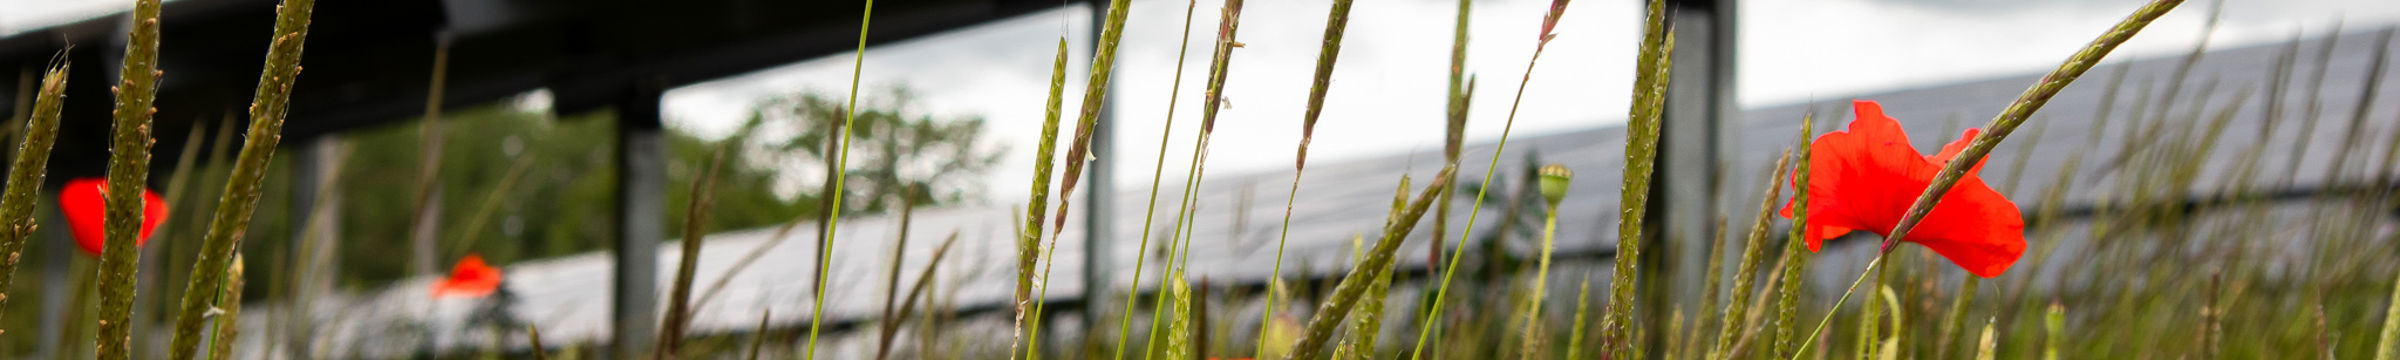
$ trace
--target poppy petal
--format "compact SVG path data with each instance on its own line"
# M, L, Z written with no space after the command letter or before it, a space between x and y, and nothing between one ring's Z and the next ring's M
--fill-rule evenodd
M2017 207L1978 178L1969 177L1952 188L1905 240L1926 246L1976 275L1988 278L1997 276L2006 270L2021 257L2026 247L2023 235L2023 218Z
M462 297L482 297L496 291L502 280L502 274L499 270L488 265L479 255L469 255L462 258L454 267L448 278L435 282L430 294L436 298L457 296Z
M79 249L94 257L102 254L105 246L106 181L101 177L71 179L59 194L59 205ZM136 247L145 246L157 226L168 214L169 205L155 192L145 188L142 193L143 205L143 219L136 242Z
M1896 120L1882 114L1881 106L1871 101L1860 100L1853 103L1858 117L1843 130L1822 135L1812 142L1809 226L1867 230L1881 234L1887 232L1925 186L1925 181L1912 177L1931 168L1925 157L1911 146ZM1814 230L1807 240L1812 243L1839 236L1848 231Z
M1811 222L1817 224L1810 227L1809 231L1803 233L1803 240L1809 251L1816 252L1820 250L1824 240L1837 238L1846 235L1856 229L1834 225L1823 225L1834 221L1828 221L1817 219L1821 214L1811 212ZM1789 218L1794 217L1793 204L1787 202L1780 212L1781 217ZM1812 197L1812 209L1817 207L1813 203L1816 199Z
M1812 141L1813 155L1809 159L1809 218L1804 239L1812 252L1820 249L1823 240L1862 230L1887 236L1949 161L1956 158L1981 134L1979 129L1969 129L1934 155L1926 156L1911 145L1904 130L1873 101L1854 100L1855 119L1843 130L1824 134ZM1966 177L1960 180L1903 240L1924 245L1978 276L1993 277L2003 273L2021 257L2025 247L2022 218L2015 204L1989 187L1978 176L1984 161L1979 158ZM1792 205L1785 205L1783 216L1792 217Z
M1946 167L1948 162L1970 145L1979 135L1979 128L1970 128L1965 130L1959 138L1944 146L1938 154L1927 158L1932 163ZM1978 174L1988 160L1988 157L1978 160L1974 167L1970 169L1968 174Z

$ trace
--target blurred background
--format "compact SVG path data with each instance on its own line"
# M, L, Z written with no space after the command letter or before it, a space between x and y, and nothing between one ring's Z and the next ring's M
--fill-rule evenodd
M693 333L726 338L788 334L807 325L820 215L825 212L830 139L857 82L858 120L829 289L828 320L856 329L872 328L888 276L916 277L946 236L960 242L938 274L950 308L969 317L1005 310L1013 219L1021 218L1056 43L1067 43L1067 97L1081 95L1091 56L1096 2L1017 0L893 0L878 4L869 35L859 40L857 2L716 0L669 4L627 1L429 0L326 3L319 8L284 141L242 252L252 270L242 348L266 357L397 357L530 348L491 323L538 325L552 348L590 347L595 355L638 351L652 331L662 289L671 281L694 182L716 151L726 151L697 281L707 290ZM1851 98L1882 99L1924 150L1986 120L2027 84L2143 1L1674 0L1682 36L1656 215L1667 276L1696 284L1713 237L1741 237L1776 150L1790 145L1803 113L1819 114L1818 132L1839 128ZM2378 0L2230 1L2189 4L2142 32L1997 152L1984 176L2034 218L2042 214L2106 214L2117 184L2167 176L2121 170L2153 158L2151 132L2215 125L2235 129L2228 140L2155 145L2163 151L2218 148L2181 161L2202 164L2166 197L2206 196L2259 176L2296 199L2388 186L2390 156L2348 155L2400 142L2400 90L2381 77L2400 2ZM1206 166L1213 174L1196 187L1196 272L1238 291L1275 293L1272 277L1321 282L1348 268L1351 236L1376 230L1386 192L1404 174L1426 177L1442 165L1451 34L1459 3L1433 0L1371 1L1356 6L1293 215L1287 274L1267 273L1283 202L1328 0L1250 2ZM1506 122L1548 1L1482 0L1471 5L1465 72L1480 80L1464 133L1467 165L1502 158L1489 187L1502 204L1483 211L1505 225L1462 236L1509 255L1526 253L1541 210L1522 196L1532 163L1566 163L1580 172L1577 197L1560 210L1562 249L1604 275L1614 237L1617 179L1642 3L1586 0L1569 11ZM1078 309L1125 306L1091 296L1157 287L1125 279L1166 227L1177 206L1148 202L1155 177L1174 204L1176 169L1188 168L1219 3L1134 0L1114 71L1089 190L1080 191L1057 258L1061 332L1080 335L1096 328ZM178 294L236 145L275 2L263 0L168 0L152 184L174 211L145 251L137 318L157 322ZM19 126L37 70L59 53L75 63L70 100L49 183L104 175L108 79L114 79L130 0L0 0L0 68L10 129ZM96 262L52 233L38 236L6 310L0 355L61 359L89 349L85 280ZM470 253L504 268L502 293L470 300L430 297L424 290ZM1852 249L1819 262L1811 284L1834 292L1869 255ZM2051 269L2076 266L2028 259L2017 276L2073 285ZM2383 215L2338 236L2379 239L2394 219ZM873 331L841 334L844 357L871 350ZM1403 266L1425 269L1426 242L1411 241ZM1305 305L1286 310L1248 304L1227 313L1305 312ZM2388 265L2361 265L2364 279L2390 279ZM1458 230L1473 199L1461 196L1452 205Z

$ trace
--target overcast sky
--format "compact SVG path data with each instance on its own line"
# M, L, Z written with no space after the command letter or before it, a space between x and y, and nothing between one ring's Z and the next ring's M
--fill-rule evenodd
M1744 107L1790 103L2046 70L2144 2L2140 0L1751 0L1740 8L1739 100ZM994 142L1011 148L985 191L996 200L1023 196L1026 160L1039 133L1054 45L1062 34L1072 43L1068 107L1074 107L1088 64L1088 9L1072 7L868 49L861 79L868 90L905 86L917 93L922 109L938 116L981 115L989 120ZM1448 0L1368 0L1355 5L1312 151L1312 160L1325 161L1391 154L1436 155L1440 147L1448 52L1456 2ZM1234 106L1221 115L1209 165L1213 171L1247 172L1282 168L1290 165L1330 0L1250 1L1238 36L1248 46L1237 52L1226 92ZM1628 100L1640 2L1586 0L1573 4L1527 88L1513 137L1621 123ZM1166 112L1185 0L1134 0L1111 91L1117 124L1118 181L1127 187L1147 183ZM1497 139L1548 0L1481 0L1473 8L1468 70L1482 79L1469 124L1469 142ZM723 134L748 116L747 107L764 97L812 89L836 94L849 84L851 55L843 54L672 90L665 106L670 125L711 136ZM2299 31L2315 37L2331 30L2337 18L2353 32L2400 22L2400 0L2230 0L2211 46L2228 47L2287 39ZM1218 1L1203 1L1197 12L1180 92L1169 169L1182 169L1196 124ZM2198 42L2209 4L2196 0L2161 20L2110 57L2115 60L2175 56ZM115 11L131 1L0 0L0 34Z

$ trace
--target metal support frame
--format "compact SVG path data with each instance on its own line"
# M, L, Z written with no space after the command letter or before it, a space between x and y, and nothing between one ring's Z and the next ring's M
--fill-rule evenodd
M611 307L613 329L612 358L629 359L648 355L653 345L658 312L657 291L658 245L662 237L665 219L664 204L666 151L662 141L661 107L662 93L660 89L638 86L618 101L616 108L617 134L615 149L617 185L616 196L618 230L614 236L615 260Z
M1083 272L1083 297L1085 304L1103 304L1109 289L1109 276L1113 266L1107 259L1112 253L1114 202L1114 172L1113 112L1107 99L1111 94L1104 93L1093 132L1091 151L1095 155L1090 162L1087 181L1089 190L1085 192ZM1108 0L1089 0L1091 37L1092 49L1096 58L1108 8ZM1086 306L1081 321L1086 332L1097 330L1102 318L1097 312L1105 311L1106 306ZM1068 161L1080 161L1084 159L1068 159Z
M1723 171L1736 126L1732 126L1739 115L1736 99L1737 0L1673 0L1670 15L1678 44L1674 54L1661 126L1661 133L1648 220L1650 234L1643 252L1645 286L1649 295L1642 303L1655 311L1666 304L1664 298L1697 296L1704 287L1695 275L1702 273L1708 255L1706 243L1716 236L1713 221L1722 208Z

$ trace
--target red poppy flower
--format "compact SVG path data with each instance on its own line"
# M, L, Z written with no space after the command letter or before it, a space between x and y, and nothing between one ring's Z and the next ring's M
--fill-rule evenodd
M98 256L103 253L105 240L104 229L106 182L104 178L81 178L69 181L59 196L59 205L67 221L72 234L81 250L93 256ZM155 192L143 189L143 219L136 242L137 248L145 244L160 221L166 217L168 212L167 203Z
M1840 236L1855 230L1867 230L1886 237L1929 185L1938 172L1979 134L1979 129L1968 128L1959 139L1947 145L1936 155L1924 156L1910 144L1907 135L1896 120L1884 114L1878 102L1854 100L1856 118L1846 130L1827 133L1814 140L1809 189L1809 224L1804 239L1811 251L1819 250L1822 240ZM1923 245L1978 276L1989 278L2005 272L2025 251L2022 216L2015 204L1988 186L1978 175L1983 164L1979 161L1902 240ZM1791 206L1787 204L1782 215L1791 217Z
M454 296L469 297L482 297L494 292L503 280L501 270L490 266L477 255L467 255L455 264L450 276L434 284L431 295L437 298Z

